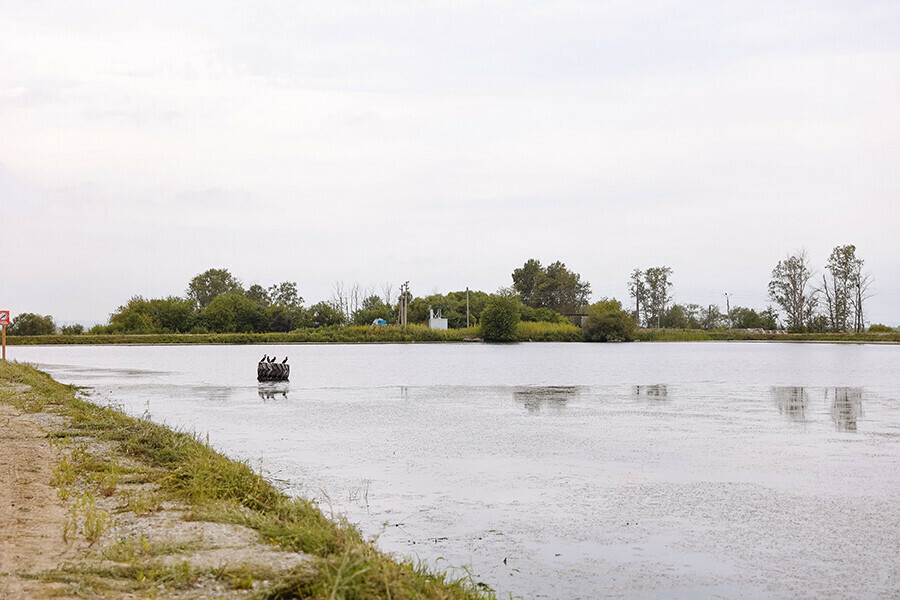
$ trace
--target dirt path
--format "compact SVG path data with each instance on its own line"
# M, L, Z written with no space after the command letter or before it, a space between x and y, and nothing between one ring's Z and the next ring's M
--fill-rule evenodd
M54 480L54 471L62 458L62 452L51 444L48 433L67 434L64 418L44 413L26 413L0 401L0 600L30 600L40 598L80 598L86 594L106 598L151 598L176 600L219 598L226 600L242 598L266 585L267 581L248 579L241 586L236 583L234 572L254 575L283 573L307 563L308 557L260 543L258 533L246 527L213 522L185 520L190 507L165 501L148 514L136 514L124 508L123 494L137 487L121 483L114 494L96 499L97 505L110 519L109 528L92 543L76 530L72 533L74 494L66 501L60 499ZM172 546L171 550L144 564L156 569L177 564L192 572L178 585L158 585L149 590L124 577L105 577L99 587L91 573L98 569L134 564L140 557L110 558L109 551L123 546L127 549ZM80 581L77 576L54 576L63 565L70 575L73 569L86 575Z
M0 598L12 600L34 598L45 586L40 583L20 576L53 568L76 554L79 547L63 543L62 535L66 517L66 508L57 497L56 490L51 484L52 469L56 462L55 453L46 437L44 429L35 423L34 417L5 404L0 404Z

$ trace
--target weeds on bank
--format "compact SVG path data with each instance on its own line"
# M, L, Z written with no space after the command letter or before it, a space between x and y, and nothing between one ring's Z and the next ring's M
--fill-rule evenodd
M272 584L255 592L254 598L279 599L315 597L346 600L378 599L405 600L428 598L455 600L478 600L494 598L493 592L466 576L459 578L383 554L344 519L330 520L313 501L287 497L245 463L228 460L193 434L171 430L144 419L131 418L111 408L98 406L76 397L73 388L61 385L29 366L0 363L0 380L29 386L35 401L43 400L69 419L71 437L86 436L114 442L123 456L142 465L140 470L125 470L118 461L93 456L84 445L63 438L55 442L65 453L53 478L71 494L78 494L66 536L80 534L95 542L110 525L111 517L96 506L95 497L115 490L123 475L134 472L160 486L157 494L125 496L126 505L151 510L166 496L192 506L190 518L244 525L255 529L264 540L283 548L312 554L313 562L283 575L263 574ZM136 590L153 591L151 585L181 586L205 574L219 577L234 587L249 589L260 574L251 570L198 571L185 562L171 567L155 561L156 556L174 549L137 540L131 545L124 543L107 551L108 558L136 556L132 563L101 567L71 567L50 572L47 578L68 583L72 589L103 591L113 584Z

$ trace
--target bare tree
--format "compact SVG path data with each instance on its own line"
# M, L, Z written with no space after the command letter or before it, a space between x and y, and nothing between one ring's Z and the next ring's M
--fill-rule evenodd
M344 282L340 280L333 282L331 303L332 307L339 312L345 319L349 317L349 304L347 292Z
M814 315L817 304L817 289L808 289L808 284L814 274L810 266L806 251L801 250L795 254L779 261L772 272L772 278L768 285L769 297L783 310L789 328L800 328L810 321Z
M391 282L384 282L381 287L382 295L383 300L386 305L392 306L393 294L393 288Z

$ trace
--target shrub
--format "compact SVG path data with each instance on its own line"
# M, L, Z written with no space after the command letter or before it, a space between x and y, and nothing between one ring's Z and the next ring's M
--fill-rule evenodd
M511 342L516 340L516 328L520 320L520 310L518 300L514 298L495 296L490 296L481 315L481 336L485 341L494 342Z
M589 341L609 342L618 341L633 341L636 337L636 324L632 315L622 309L620 302L614 299L605 299L591 305L587 309L587 321L584 327L584 337Z
M883 324L873 324L869 327L868 331L872 333L890 333L894 332L894 329L890 327Z
M9 327L9 334L26 336L37 335L50 335L55 333L56 326L51 315L42 316L32 313L23 313L16 316L12 321Z

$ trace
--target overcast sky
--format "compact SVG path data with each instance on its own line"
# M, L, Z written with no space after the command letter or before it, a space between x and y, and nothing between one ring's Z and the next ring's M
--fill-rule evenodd
M529 259L564 262L592 284L593 299L613 295L629 304L625 283L634 267L671 266L676 301L721 304L729 291L733 304L764 308L770 272L778 260L804 247L820 273L833 246L854 243L875 281L869 319L900 326L900 2L892 1L602 2L553 1L459 2L28 2L0 0L0 308L53 315L58 322L100 322L131 296L182 295L191 277L211 267L227 268L247 285L295 281L308 304L330 297L335 280L375 287L409 280L413 294L509 286L511 271Z

